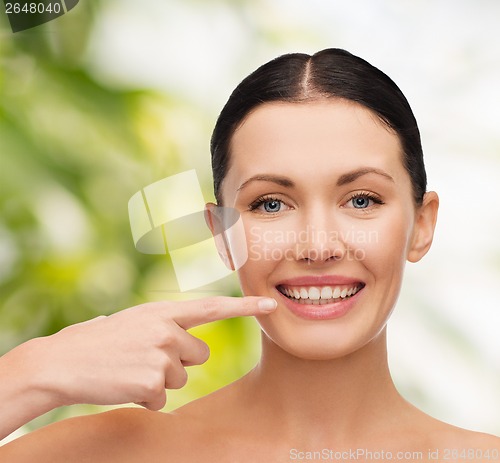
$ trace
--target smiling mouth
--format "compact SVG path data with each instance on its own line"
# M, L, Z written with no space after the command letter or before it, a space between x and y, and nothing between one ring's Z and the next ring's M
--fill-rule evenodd
M353 296L365 286L364 283L356 283L356 284L333 286L302 286L280 285L277 288L279 292L289 299L300 304L319 305L323 305L330 304L346 300Z

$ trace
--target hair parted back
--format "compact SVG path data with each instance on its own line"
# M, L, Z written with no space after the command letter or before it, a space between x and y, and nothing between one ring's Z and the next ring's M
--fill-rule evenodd
M371 110L391 129L398 135L402 148L403 163L411 178L414 199L417 205L421 204L426 188L427 181L419 130L409 103L397 85L384 73L364 60L341 49L329 48L312 55L297 53L283 55L263 65L243 80L235 89L218 117L211 139L212 168L214 183L214 191L217 202L221 204L221 185L229 167L230 159L230 142L235 131L253 109L267 102L284 102L297 103L332 98L338 98L355 102Z

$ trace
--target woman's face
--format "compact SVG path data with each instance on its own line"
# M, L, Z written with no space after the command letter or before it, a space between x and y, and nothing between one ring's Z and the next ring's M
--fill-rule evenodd
M375 338L383 329L398 297L405 263L412 245L416 219L410 178L402 163L400 140L369 110L357 104L340 100L325 100L311 103L269 103L260 106L247 117L232 138L230 167L222 185L223 206L236 208L241 214L246 236L248 259L238 272L244 295L272 296L279 302L275 313L259 317L259 323L269 339L288 352L301 358L322 359L339 357L355 351Z

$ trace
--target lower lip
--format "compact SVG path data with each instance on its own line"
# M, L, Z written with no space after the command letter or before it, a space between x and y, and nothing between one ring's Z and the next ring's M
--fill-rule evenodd
M339 318L345 315L352 310L358 299L359 294L363 291L362 287L355 295L334 303L321 305L307 304L298 303L282 294L279 290L276 290L283 300L285 305L292 313L301 318L311 320L326 320Z

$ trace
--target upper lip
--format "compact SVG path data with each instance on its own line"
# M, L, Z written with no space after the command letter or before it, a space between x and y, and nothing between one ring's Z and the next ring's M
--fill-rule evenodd
M292 286L335 286L355 284L361 284L365 285L363 281L357 278L339 275L334 275L316 276L311 275L307 276L302 276L291 278L278 282L277 286L287 285Z

